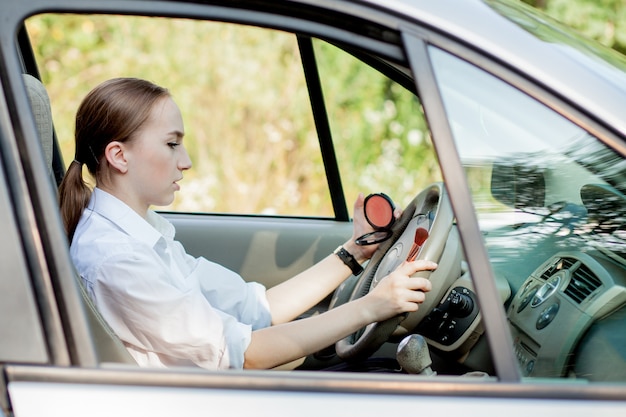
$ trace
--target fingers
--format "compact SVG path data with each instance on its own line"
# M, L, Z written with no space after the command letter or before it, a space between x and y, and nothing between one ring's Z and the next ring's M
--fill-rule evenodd
M437 264L430 261L421 260L412 262L404 262L400 265L391 273L380 281L368 295L367 298L372 301L373 305L378 306L373 309L379 317L378 320L385 319L406 312L413 312L418 310L420 304L426 300L426 293L432 290L432 285L429 279L419 277L412 277L417 271L430 270L437 268Z
M400 313L410 312L414 312L418 310L420 305L426 300L426 296L425 292L421 291L412 291L407 294L405 298L401 301L400 305Z
M421 260L411 262L404 262L395 269L389 276L394 283L393 285L407 289L414 293L419 294L418 298L423 301L424 292L429 292L432 288L432 284L430 280L422 277L412 277L412 275L419 271L432 270L437 269L437 264L431 261Z
M364 205L364 200L365 198L363 193L359 193L356 200L355 199L354 208L354 213L356 213L359 209L363 209Z
M364 202L365 198L362 192L359 194L354 204L353 231L351 239L344 245L349 252L353 254L357 259L360 262L370 258L378 247L378 245L370 245L362 246L355 243L356 239L368 233L373 231L373 229L366 219L364 212Z
M412 275L419 271L432 270L436 269L437 265L435 262L422 260L411 262L403 262L391 275L397 274L395 278L396 285L400 285L411 292L405 293L406 301L413 304L409 308L410 311L414 311L418 308L417 304L420 304L425 301L426 293L432 290L432 284L430 280L420 277L412 277Z
M411 276L420 271L425 271L434 270L438 267L437 263L431 261L423 260L419 260L415 261L405 261L397 267L396 271Z

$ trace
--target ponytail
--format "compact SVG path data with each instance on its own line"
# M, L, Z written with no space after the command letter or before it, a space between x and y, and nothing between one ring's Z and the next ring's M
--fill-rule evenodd
M74 234L82 213L87 206L92 192L88 185L84 181L82 175L82 165L79 161L75 160L70 164L59 188L60 209L62 218L70 244Z

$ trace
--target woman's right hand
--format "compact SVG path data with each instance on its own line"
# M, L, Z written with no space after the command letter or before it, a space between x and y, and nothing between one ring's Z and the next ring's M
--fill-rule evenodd
M431 261L420 260L412 262L404 262L388 275L384 277L372 291L363 297L363 301L367 301L368 305L368 310L372 317L371 323L378 322L406 312L413 312L418 310L419 306L425 299L425 293L432 289L432 284L428 279L419 277L410 277L417 272L425 270L433 270L437 268L437 264Z
M245 368L270 368L314 353L347 336L368 324L381 321L403 313L418 310L418 304L424 301L426 292L432 289L429 279L410 277L418 271L434 269L438 266L434 262L420 260L413 262L405 262L387 276L367 295L329 310L325 313L253 331L251 341L245 353Z

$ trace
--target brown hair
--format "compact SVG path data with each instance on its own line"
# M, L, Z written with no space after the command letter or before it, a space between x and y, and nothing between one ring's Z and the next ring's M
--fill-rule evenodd
M162 98L170 95L168 90L145 80L134 78L114 78L95 87L84 99L77 110L75 132L75 157L68 169L59 188L59 194L61 213L69 240L71 241L82 213L89 201L92 191L82 177L82 164L86 166L90 174L97 180L106 161L103 157L106 146L113 141L125 142L132 139L133 135L140 129L149 117L154 104Z

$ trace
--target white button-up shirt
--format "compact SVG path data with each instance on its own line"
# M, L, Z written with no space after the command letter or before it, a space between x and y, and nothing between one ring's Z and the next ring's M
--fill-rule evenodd
M101 314L120 338L139 365L160 367L179 366L197 366L209 369L242 368L245 352L250 342L252 330L269 326L271 318L264 287L256 283L247 283L236 273L203 258L195 258L187 254L181 244L174 240L175 227L164 218L153 211L149 211L147 221L114 196L96 188L78 224L70 249L72 259L90 295Z

